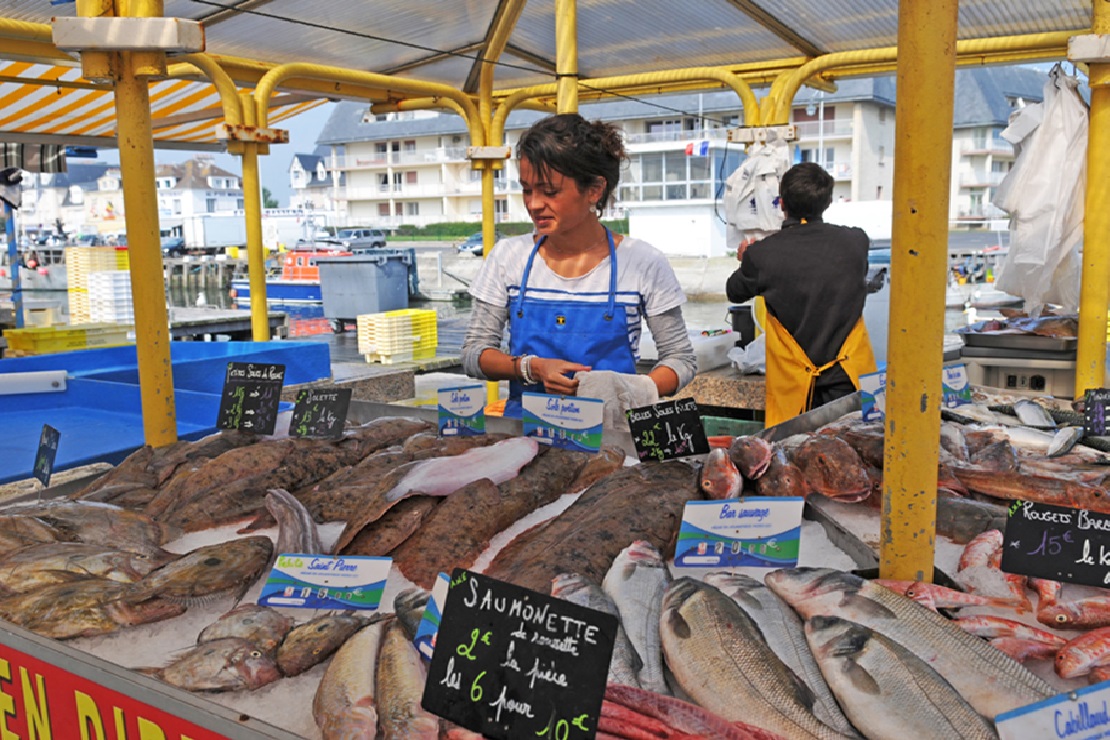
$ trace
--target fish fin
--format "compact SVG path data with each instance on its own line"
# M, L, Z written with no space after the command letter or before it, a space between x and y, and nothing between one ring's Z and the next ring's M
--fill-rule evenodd
M843 672L852 683L853 686L860 691L872 695L879 695L881 691L879 684L869 672L854 661L849 660L843 669Z
M685 639L691 637L692 631L689 625L677 609L671 609L667 615L670 628L678 638Z
M161 680L163 677L163 673L164 669L159 667L136 667L129 669L135 672Z

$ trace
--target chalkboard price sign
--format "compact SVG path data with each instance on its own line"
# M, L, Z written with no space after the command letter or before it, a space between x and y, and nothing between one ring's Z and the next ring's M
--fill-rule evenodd
M1086 510L1030 502L1018 501L1011 504L1005 530L1001 569L1006 572L1028 575L1050 580L1102 587L1110 586L1110 515Z
M228 362L217 420L217 429L237 429L262 435L272 434L275 428L286 367L282 364L265 364Z
M595 737L618 622L616 617L458 568L452 576L421 704L426 710L491 738L541 738L545 740L581 740Z
M1110 407L1110 389L1104 388L1087 390L1084 401L1084 413L1085 417L1084 426L1085 434L1089 436L1107 436L1107 429L1108 407Z
M631 435L640 460L662 460L708 453L710 449L699 414L696 400L684 398L629 410L627 414Z
M41 481L44 487L48 487L52 473L60 440L60 431L45 423L41 430L39 443L33 467L33 476Z
M289 436L296 437L338 438L342 436L353 389L347 388L329 387L331 388L310 388L299 391L289 426Z

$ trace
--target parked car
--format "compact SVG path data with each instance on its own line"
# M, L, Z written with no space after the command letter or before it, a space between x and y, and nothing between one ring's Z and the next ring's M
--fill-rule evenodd
M357 227L359 228L342 228L336 233L334 240L339 242L345 248L352 251L358 251L364 249L382 248L386 247L386 236L384 232L378 229Z
M184 255L186 251L185 242L183 237L164 237L161 241L162 254L166 257L175 257Z
M480 231L469 237L457 246L459 253L468 253L479 256L483 254L484 245L482 232ZM503 237L499 232L495 232L494 237L494 244Z

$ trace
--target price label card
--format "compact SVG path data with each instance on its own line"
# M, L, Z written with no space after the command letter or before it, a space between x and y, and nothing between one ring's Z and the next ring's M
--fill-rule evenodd
M490 738L549 738L553 740L578 740L595 737L618 623L616 617L461 569L454 570L421 703L426 710Z
M994 720L1000 740L1042 740L1046 738L1066 738L1070 740L1098 740L1110 737L1110 682L1102 682L1065 693L998 715Z
M33 466L33 476L39 480L44 487L49 487L60 439L60 431L45 423L41 430L39 443Z
M267 579L257 603L264 606L318 609L356 609L373 610L379 607L392 562L392 558L355 556L343 557L293 553L279 555Z
M707 454L710 450L696 402L692 399L683 398L629 410L627 414L633 442L640 460L663 460L694 455Z
M1033 576L1051 580L1102 587L1110 586L1110 515L1087 510L1030 502L1016 501L1010 505L1005 529L1001 569L1006 572Z
M601 447L603 431L603 416L604 400L571 396L558 396L525 392L522 396L522 419L524 436L535 437L539 442L571 450L590 452L597 452Z
M1085 434L1091 436L1107 436L1107 420L1108 416L1107 409L1110 404L1110 389L1103 388L1087 390L1084 401L1084 413L1085 417L1084 424Z
M873 421L882 421L885 417L885 399L886 371L882 371L875 373L861 375L859 379L863 420L868 422ZM972 402L969 378L964 363L942 367L942 406L949 409Z
M342 437L353 389L345 388L331 387L302 389L298 393L288 432L291 437L336 438Z
M717 501L691 501L686 504L676 546L675 567L724 570L760 569L759 577L768 570L796 567L798 559L804 498L751 496L739 500Z
M485 433L485 389L478 384L438 390L438 427L440 436L466 436Z
M447 597L450 579L446 573L439 572L432 589L414 638L414 643L418 650L428 659L432 658L437 640L438 632Z
M262 435L269 435L274 432L279 408L281 390L284 382L285 366L281 364L267 364L228 362L216 426L221 429L237 429Z

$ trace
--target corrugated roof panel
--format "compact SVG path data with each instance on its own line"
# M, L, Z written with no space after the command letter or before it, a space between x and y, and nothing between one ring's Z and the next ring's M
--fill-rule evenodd
M811 0L758 0L758 4L779 20L827 51L836 52L896 45L898 0L824 0L818 4Z
M1091 0L997 0L961 0L959 10L959 38L981 38L1089 28L1091 21Z

